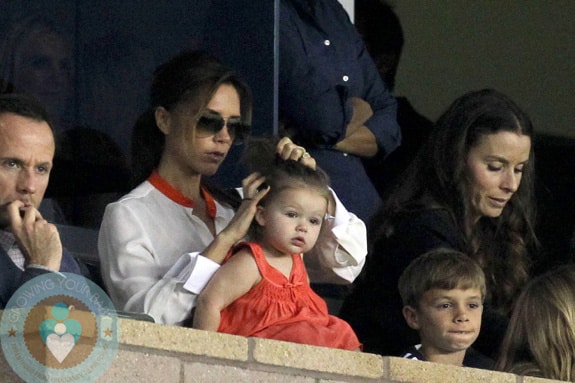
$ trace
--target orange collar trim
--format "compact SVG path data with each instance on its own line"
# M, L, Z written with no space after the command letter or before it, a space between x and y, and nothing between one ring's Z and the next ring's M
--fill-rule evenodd
M166 180L162 178L156 170L154 170L147 180L164 195L174 202L188 208L192 208L195 206L195 202L191 199L185 196L178 190L169 184ZM216 210L217 212L215 201L211 194L202 186L201 191L203 197L206 203L206 211L209 217L214 218L216 217Z

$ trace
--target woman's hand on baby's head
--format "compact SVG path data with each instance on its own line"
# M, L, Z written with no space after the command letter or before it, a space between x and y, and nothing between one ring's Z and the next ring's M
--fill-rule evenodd
M257 206L261 200L269 191L269 187L258 192L258 188L265 183L265 177L259 173L255 172L246 177L242 182L243 192L243 200L229 224L222 231L218 236L231 243L230 247L238 241L242 240L247 234L250 226L253 220L257 210Z
M314 158L308 153L304 147L297 145L288 137L283 137L278 143L276 149L277 149L277 153L282 159L287 160L289 159L300 162L306 166L315 170L316 166L316 162Z
M248 201L256 207L259 202L263 197L267 194L269 190L269 186L265 182L265 176L262 176L259 172L254 172L247 177L242 181L243 197L243 201Z

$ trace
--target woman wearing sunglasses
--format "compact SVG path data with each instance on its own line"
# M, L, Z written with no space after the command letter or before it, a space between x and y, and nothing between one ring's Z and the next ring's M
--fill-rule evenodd
M210 55L200 52L184 52L157 68L151 87L151 110L142 116L135 126L132 147L135 177L142 183L118 201L107 206L100 229L99 248L104 283L118 310L148 313L157 323L181 325L189 321L196 297L216 270L232 246L244 237L254 216L257 204L268 191L261 176L255 172L244 179L240 194L225 193L207 184L205 178L216 173L233 143L240 143L248 136L252 105L249 88L231 71ZM364 223L345 209L333 194L329 213L335 217L328 221L313 251L308 254L308 273L314 282L351 283L363 267L366 251L366 235ZM298 160L311 167L315 167L315 162L302 147L294 145L289 139L281 139L276 151L284 158Z

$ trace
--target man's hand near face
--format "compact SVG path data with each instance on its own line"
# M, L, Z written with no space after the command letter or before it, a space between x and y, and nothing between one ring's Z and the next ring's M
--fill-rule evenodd
M26 260L26 266L31 265L42 266L54 271L59 271L62 257L62 247L60 238L56 226L47 222L36 208L32 207L27 207L20 201L15 201L7 205L6 209L10 220L9 230L13 233L21 250Z

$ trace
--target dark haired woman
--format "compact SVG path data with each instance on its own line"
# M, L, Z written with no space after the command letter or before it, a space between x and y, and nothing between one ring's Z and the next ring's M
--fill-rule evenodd
M220 192L205 183L205 177L215 174L233 144L247 138L251 115L251 99L249 89L236 75L215 58L202 52L184 52L156 69L151 89L152 110L135 125L133 155L137 160L134 167L142 182L128 194L106 208L100 231L99 246L103 278L110 296L120 310L146 313L162 324L182 324L189 319L197 296L220 264L231 247L245 236L255 213L257 203L267 193L258 191L265 179L255 172L243 180L243 201ZM322 282L350 283L363 267L366 251L365 225L338 202L334 195L330 207L335 219L329 222L310 258L310 277ZM315 167L315 162L303 148L283 138L276 149L283 156Z
M447 247L466 253L478 262L486 274L487 294L481 334L475 346L484 353L493 356L503 335L511 305L528 278L529 252L537 243L534 232L532 125L526 114L506 96L494 90L482 90L468 93L456 100L439 119L431 135L416 159L390 194L373 223L374 241L364 272L354 291L345 301L341 314L355 329L366 351L388 355L398 355L402 349L417 341L416 334L408 329L401 317L401 301L396 284L401 273L413 259L430 250L441 247Z

